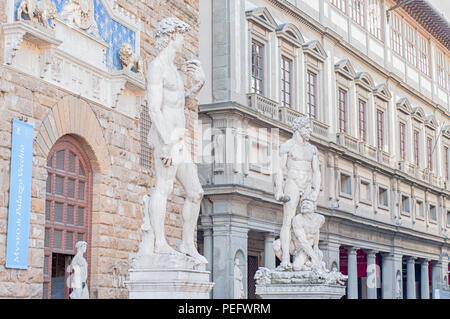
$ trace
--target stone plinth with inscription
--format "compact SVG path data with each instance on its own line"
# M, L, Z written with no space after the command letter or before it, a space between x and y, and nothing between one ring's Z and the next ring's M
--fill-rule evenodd
M210 299L209 294L214 284L209 281L210 273L205 271L206 265L197 263L194 258L185 255L161 254L152 254L133 259L131 265L133 267L129 270L130 280L125 282L129 292L129 299Z
M347 276L343 275L339 272L335 271L328 272L315 270L301 271L283 270L279 268L275 269L260 268L255 275L256 283L256 295L262 299L339 299L345 295Z

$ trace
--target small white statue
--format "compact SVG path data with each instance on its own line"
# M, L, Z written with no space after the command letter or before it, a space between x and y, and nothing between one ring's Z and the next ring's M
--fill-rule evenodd
M22 13L26 14L33 23L37 23L40 21L45 27L54 29L54 24L52 23L49 24L49 19L55 19L57 12L56 5L50 0L43 0L39 1L35 0L23 0L17 9L17 20L20 21L22 20Z
M149 103L149 111L152 124L148 137L149 145L154 148L156 184L151 190L150 196L144 198L144 209L143 238L137 256L152 253L181 254L168 245L165 235L165 219L168 196L172 193L175 177L180 182L187 194L182 211L183 226L182 233L182 241L179 247L181 253L193 257L198 264L206 264L207 260L197 252L194 241L195 232L203 191L198 177L197 168L193 161L188 147L184 139L186 126L185 111L185 100L196 96L205 82L205 76L199 60L191 60L184 64L186 72L192 74L193 84L189 90L185 91L183 78L176 66L175 59L177 54L183 52L184 33L190 30L190 26L176 18L165 18L159 24L156 31L156 47L161 51L150 64L147 73L147 96Z
M234 264L234 299L244 299L245 297L243 283L243 276L242 272L239 267L239 259L235 257Z
M71 262L66 271L70 274L67 279L67 286L72 289L72 291L69 297L72 299L89 299L89 291L86 283L88 275L88 265L86 259L82 256L86 251L87 247L87 243L84 241L80 241L76 243L76 248L77 252Z
M138 73L142 73L142 59L138 56L134 54L131 46L127 43L123 43L120 48L119 51L119 57L122 64L124 70L129 71L133 68L134 68L135 72Z
M293 122L292 126L294 133L291 139L281 145L279 153L280 157L280 162L278 166L278 170L275 175L275 198L283 203L283 221L280 233L279 245L281 261L280 267L288 269L292 267L290 260L290 254L292 242L291 234L293 226L293 220L296 214L298 205L306 198L315 205L320 191L321 177L319 166L318 152L317 148L309 143L309 139L312 131L311 126L311 122L309 118L297 117ZM297 232L300 238L296 238L299 244L305 245L307 240L305 237L311 230L303 228L310 215L306 215L298 218L297 225ZM317 265L317 261L314 255L305 251L305 252L312 260L313 265ZM305 212L310 213L309 204L305 203ZM317 219L315 215L311 215L313 219ZM318 226L321 220L316 220ZM295 249L300 249L300 247L295 247ZM298 264L303 264L299 260Z

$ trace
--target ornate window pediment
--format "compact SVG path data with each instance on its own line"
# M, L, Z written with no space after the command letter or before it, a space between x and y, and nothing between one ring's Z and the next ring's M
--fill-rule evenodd
M397 105L397 109L406 114L409 115L412 113L412 109L411 105L409 101L406 97L404 97L399 100L396 105Z
M431 129L434 130L437 128L437 121L434 115L432 114L425 116L425 125Z
M375 87L373 92L375 96L386 102L388 102L392 97L392 95L386 84L382 83L383 84L380 84Z
M412 113L411 114L415 120L419 122L424 123L426 119L425 114L422 108L420 106L412 109Z
M346 78L352 80L355 78L356 74L355 70L349 59L346 58L346 59L341 60L335 64L335 72L339 73L340 74Z
M276 28L276 32L277 36L293 46L299 49L304 41L304 39L298 28L294 25L290 23L280 25Z
M369 73L365 72L358 72L355 77L355 84L360 86L368 91L372 91L374 88L374 82L372 78Z
M247 11L246 12L246 16L248 20L253 22L263 28L266 29L271 32L275 30L277 26L277 24L267 8L263 7L259 8L257 8Z
M321 41L315 40L313 40L303 44L303 50L305 54L308 54L314 58L322 62L324 62L328 56L327 55L323 47L320 42Z
M450 124L447 124L443 126L442 131L442 135L448 139L450 139Z

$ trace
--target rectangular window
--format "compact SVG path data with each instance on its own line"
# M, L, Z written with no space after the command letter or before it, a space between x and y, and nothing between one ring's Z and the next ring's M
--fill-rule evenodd
M379 197L378 200L379 206L389 207L388 206L388 189L387 189L383 187L379 187L378 192Z
M365 201L366 202L370 202L371 200L371 190L370 183L365 181L361 181L360 188L360 194L361 200Z
M408 196L402 195L401 198L401 206L402 212L408 214L409 216L410 210L410 198Z
M367 131L366 112L366 102L363 100L359 99L359 135L361 140L365 142L367 142Z
M433 170L433 166L432 159L433 161L432 154L432 139L428 137L427 138L427 168L431 171Z
M429 216L430 220L435 221L437 220L437 215L436 206L431 204L429 206Z
M436 63L437 73L438 83L440 87L445 89L446 87L446 79L445 60L445 55L441 52L438 49L436 52L437 59L436 57Z
M399 131L400 141L400 160L404 161L406 157L406 145L405 140L406 134L406 127L404 123L400 123Z
M338 101L339 111L338 109L339 115L339 131L342 132L347 132L347 91L343 90L344 89L339 88L338 97Z
M331 0L331 3L343 12L346 13L347 0Z
M291 107L292 97L291 93L292 91L292 84L291 86L292 81L291 77L292 71L292 60L289 59L283 56L282 58L281 79L282 101L282 105L286 107Z
M341 193L347 194L348 195L352 195L351 181L351 177L348 175L341 173L340 176L340 181Z
M401 56L403 56L403 44L402 29L401 18L396 15L392 12L391 29L392 45L394 52L395 52Z
M379 149L384 150L384 112L378 109L377 112L377 145Z
M444 146L444 156L445 174L446 180L449 180L449 148L446 146Z
M447 226L449 226L450 228L450 211L447 211ZM449 263L449 267L450 269L450 265ZM449 272L450 274L450 271Z
M307 73L307 101L308 111L311 118L317 119L317 74L314 73L308 70Z
M420 164L419 142L420 140L419 141L420 134L418 130L414 130L414 163L418 168Z
M419 34L418 35L418 62L419 70L425 74L430 76L429 49L428 42L426 38Z
M413 28L409 25L405 23L405 28L406 54L406 58L408 62L415 66L417 66L416 54L415 37L415 32Z
M263 95L264 93L264 87L263 83L264 79L263 73L264 71L263 63L264 65L264 45L258 42L254 41L252 43L252 92L257 93Z
M369 32L377 38L381 40L382 40L382 26L381 21L382 23L381 14L381 6L379 0L368 0L368 18Z
M357 23L363 27L364 27L365 23L364 22L364 1L362 0L351 0L351 6L350 15L353 20Z
M416 201L416 208L415 206L416 213L416 217L423 218L424 218L424 206L423 201L417 200Z

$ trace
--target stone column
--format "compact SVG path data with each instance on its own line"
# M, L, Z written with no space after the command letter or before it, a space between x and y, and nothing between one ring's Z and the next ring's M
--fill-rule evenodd
M264 255L264 266L267 268L271 269L275 268L275 253L273 248L273 244L275 237L276 236L272 233L267 233L265 234Z
M349 247L348 250L348 283L347 298L350 299L358 299L358 287L357 266L357 249L354 247Z
M389 253L383 253L382 258L382 299L393 299L394 297L394 287L395 277L393 271L394 273L394 266L393 261L394 257L393 254Z
M421 262L421 299L429 299L429 280L428 263L428 259L423 259Z
M415 258L413 257L407 257L407 299L416 299L415 276Z
M213 247L212 230L210 229L205 229L203 232L203 246L204 250L203 254L206 259L207 259L208 263L206 266L206 270L211 272L212 270L212 266L213 262L212 257L213 259ZM212 272L211 275L212 277Z
M435 298L435 290L437 289L441 289L442 277L442 263L439 261L436 261L432 262L432 270L431 268L432 274L432 296L434 300Z
M225 214L217 214L213 216L213 263L212 267L213 271L213 281L215 284L213 291L213 299L232 299L234 296L234 260L236 252L240 250L244 256L244 263L240 265L243 273L243 277L245 296L247 298L247 287L245 283L247 282L247 263L248 229L246 226L246 220L242 220L240 217L232 216Z
M377 274L376 255L376 251L370 250L366 250L367 256L367 299L377 299Z

